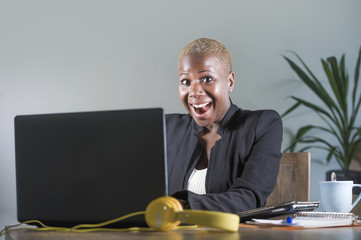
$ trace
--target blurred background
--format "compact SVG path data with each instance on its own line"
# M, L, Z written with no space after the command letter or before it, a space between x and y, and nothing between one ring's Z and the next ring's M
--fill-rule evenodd
M45 113L162 107L166 113L185 112L178 96L177 57L184 45L199 37L213 38L223 43L231 52L236 81L234 90L231 96L233 102L243 109L275 109L281 114L294 103L288 96L294 95L317 103L317 99L288 66L282 55L293 57L288 50L297 52L322 81L326 81L320 60L329 56L339 56L346 53L346 65L352 80L358 51L361 45L361 0L305 0L301 1L279 0L230 0L226 1L212 0L187 0L181 1L165 0L139 1L129 0L31 0L0 0L0 197L0 227L16 223L15 155L14 150L14 119L15 115ZM311 172L311 200L319 200L319 180L325 180L325 172L331 169L340 169L334 160L328 165L325 160L327 152L311 150L312 157ZM319 118L309 110L302 109L284 119L284 138L283 149L289 144L290 138L302 124L320 122ZM361 122L358 117L358 127Z

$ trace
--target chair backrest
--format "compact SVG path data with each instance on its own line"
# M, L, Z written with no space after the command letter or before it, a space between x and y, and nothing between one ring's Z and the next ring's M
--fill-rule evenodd
M309 201L310 193L310 152L298 152L296 153L283 153L280 161L280 165L279 172L276 185L274 190L269 197L266 202L266 206L285 202L294 201Z

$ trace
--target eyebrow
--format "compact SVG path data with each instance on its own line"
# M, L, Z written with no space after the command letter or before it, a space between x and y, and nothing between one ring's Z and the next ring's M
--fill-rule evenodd
M210 70L202 70L197 73L209 72L216 73L214 71Z
M202 70L197 73L209 72L216 73L214 71L208 70ZM179 75L181 76L183 75L187 75L190 73L188 72L183 72Z

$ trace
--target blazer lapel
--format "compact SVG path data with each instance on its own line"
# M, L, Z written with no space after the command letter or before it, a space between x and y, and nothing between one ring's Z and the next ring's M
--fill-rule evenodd
M198 139L192 131L191 124L185 133L184 132L185 136L182 143L177 155L172 165L169 170L169 187L170 185L169 192L171 194L175 192L182 190L184 185L184 182L186 178L190 164L192 164L191 161L193 154L194 154L198 144Z

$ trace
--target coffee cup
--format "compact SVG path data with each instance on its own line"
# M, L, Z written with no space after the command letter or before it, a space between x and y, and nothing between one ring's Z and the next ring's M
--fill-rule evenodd
M324 211L329 212L342 212L346 213L351 211L351 210L358 202L361 198L361 192L356 200L352 203L352 191L353 187L357 187L361 188L361 184L354 184L353 181L320 181L321 199L321 204Z

